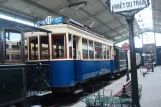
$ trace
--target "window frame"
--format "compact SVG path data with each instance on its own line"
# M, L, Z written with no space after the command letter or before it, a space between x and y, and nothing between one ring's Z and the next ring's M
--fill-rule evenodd
M107 59L107 45L106 44L102 44L103 59L105 60ZM104 50L105 49L105 51ZM106 52L104 53L104 52ZM105 57L104 57L105 56Z
M47 60L50 59L50 46L49 44L50 42L49 35L39 35L39 36L38 40L39 38L38 42L39 40L38 47L39 48L40 48L40 53L39 51L40 59L39 58L38 56L38 60ZM43 57L40 55L42 54L41 51L41 45L40 47L41 44L41 37L43 36L47 36L48 40L48 56L49 58L45 59L40 58Z
M52 55L51 59L67 59L67 47L68 49L67 44L66 35L67 37L66 33L55 33L51 34L51 47L52 51L51 49ZM52 37L57 36L59 35L63 35L64 37L64 57L58 58L53 58L54 54L53 47L53 42L54 38Z
M103 48L102 43L94 41L94 57L95 55L94 59L97 60L103 60ZM102 57L100 58L96 58L96 49L95 51L96 47L96 44L100 44L102 51L100 52L102 55Z
M88 56L89 54L88 58L91 60L95 60L95 49L94 40L89 39L88 42ZM90 42L92 42L93 52L93 58L90 57L90 53L89 50L90 52L89 47L91 46Z
M3 51L4 55L3 54L4 58L4 63L18 63L16 62L20 63L18 62L24 62L24 57L23 53L24 47L22 47L23 45L22 46L23 41L24 37L23 39L23 35L22 31L16 29L10 28L4 28L3 31L3 37L4 43L3 41L4 53ZM13 30L19 32L20 32L21 37L20 35L21 39L21 45L20 52L21 50L20 55L20 60L12 60L10 61L6 60L6 53L7 55L6 48L6 30Z
M110 55L111 52L110 46L111 47L112 46L106 45L106 59L111 59L110 57L111 53ZM107 49L108 49L108 50L107 51ZM107 54L108 54L108 55L107 56Z
M89 39L83 38L82 36L82 59L86 60L89 59ZM87 46L86 44L87 48L87 58L83 58L84 57L83 50L83 39L86 40L87 44L86 42Z
M68 47L69 59L73 59L73 38L73 34L71 33L66 33L68 34L67 38L68 36L67 40L68 38L68 46L67 49ZM72 47L71 45L72 49L71 51L72 51L71 53L72 55L70 58L70 54L69 43L69 34L71 37Z
M28 47L29 51L28 54L29 52L29 57L28 55L29 59L30 60L34 61L35 60L35 61L40 60L39 57L39 53L40 55L39 50L39 42L38 38L39 40L39 35L35 36L32 36L28 37L28 39L29 43L28 41L29 45L26 45L30 47ZM38 59L32 59L31 58L31 39L29 39L33 37L37 37L38 42L37 40L38 43L38 48L37 46L38 50Z

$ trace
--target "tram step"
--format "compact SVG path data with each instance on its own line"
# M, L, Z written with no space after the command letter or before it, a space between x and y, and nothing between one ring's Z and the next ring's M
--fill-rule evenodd
M83 91L84 90L76 90L75 89L74 94L77 94Z
M42 96L52 93L52 91L28 91L26 96L28 97L35 96Z

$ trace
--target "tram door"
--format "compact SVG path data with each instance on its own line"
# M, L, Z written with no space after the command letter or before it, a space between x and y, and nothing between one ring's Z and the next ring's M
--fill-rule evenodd
M76 74L77 70L76 72L77 68L77 37L75 36L73 36L73 52L74 66L74 80L75 82L77 77L76 76L77 72Z
M73 59L76 60L77 56L77 37L75 36L73 36Z
M73 52L74 66L74 80L77 81L78 81L79 77L79 72L80 68L79 70L80 66L80 55L78 47L79 49L78 45L79 46L78 40L79 42L79 37L75 36L73 36Z

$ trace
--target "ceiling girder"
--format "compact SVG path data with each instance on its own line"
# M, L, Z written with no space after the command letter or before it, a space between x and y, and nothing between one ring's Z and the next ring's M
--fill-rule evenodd
M55 11L45 7L41 5L36 3L36 2L29 0L20 0L23 1L36 7L44 10L54 15L56 15L60 16L60 15L64 17L68 17L67 16L63 16L65 15L59 13ZM36 19L34 20L38 20L40 19Z
M0 5L2 5L9 1L10 0L1 0L0 3Z
M117 20L118 20L123 17L119 17L115 19L104 24L106 24L107 25L116 21ZM95 29L100 28L104 26L105 25L99 25L101 26L97 26L92 29Z
M1 6L0 7L0 11L1 13L10 15L10 16L22 18L28 20L35 22L34 21L34 19L37 18L30 15L31 14L26 14L19 11L14 10L14 11L11 9Z
M120 26L115 28L114 29L114 30L122 28L122 26ZM109 33L111 30L110 30L106 32L101 33L104 34ZM125 26L127 25L126 23ZM119 33L121 33L120 31Z

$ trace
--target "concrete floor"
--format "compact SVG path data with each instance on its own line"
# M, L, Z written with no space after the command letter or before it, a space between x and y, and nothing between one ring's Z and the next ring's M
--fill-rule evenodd
M161 107L161 66L157 66L156 68L155 66L154 72L149 72L149 74L146 74L144 78L142 74L140 71L140 69L138 69L138 80L139 84L141 84L143 88L142 92L142 96L140 100L141 107ZM109 85L104 89L108 90L111 89L113 90L113 94L114 94L120 90L122 86L125 82L126 80L126 76L123 77L119 79L120 80L115 81L110 85ZM83 107L87 106L84 104L86 103L80 102L76 104L70 107ZM110 95L110 92L108 91L105 92L106 95Z
M140 74L142 73L138 72L138 80L139 84L142 84L143 88L142 92L142 96L140 100L141 107L161 107L161 66L157 66L156 68L155 66L154 72L151 72L144 77L141 75Z

